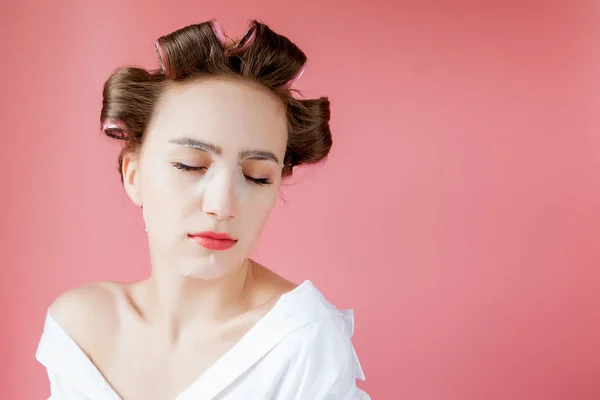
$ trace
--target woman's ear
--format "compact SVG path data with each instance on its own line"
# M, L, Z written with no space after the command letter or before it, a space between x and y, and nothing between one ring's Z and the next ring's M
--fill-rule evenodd
M123 183L127 194L136 206L142 206L142 202L140 190L139 167L139 158L138 154L128 153L124 155L122 165Z

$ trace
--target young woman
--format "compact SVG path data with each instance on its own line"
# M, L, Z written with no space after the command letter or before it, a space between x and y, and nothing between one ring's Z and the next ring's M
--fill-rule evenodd
M352 344L353 318L351 311L340 311L333 307L309 280L296 286L248 257L275 203L282 180L291 175L295 166L319 162L328 155L332 142L329 126L330 110L327 98L303 100L292 97L292 83L301 75L307 56L288 39L255 20L240 41L228 41L215 20L182 28L157 40L156 47L161 69L152 71L131 67L117 69L105 83L101 122L104 133L123 142L118 166L127 196L142 210L150 247L151 273L148 279L134 283L95 282L65 292L50 305L36 357L48 370L52 400L145 400L262 399L270 400L369 399L368 395L356 387L356 378L365 379Z

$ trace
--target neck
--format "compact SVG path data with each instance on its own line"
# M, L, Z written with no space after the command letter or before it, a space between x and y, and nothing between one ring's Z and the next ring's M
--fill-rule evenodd
M247 309L249 288L254 284L253 267L254 263L250 259L246 259L240 267L236 268L229 274L219 278L207 280L179 275L165 268L154 268L150 278L143 282L140 288L139 299L143 306L141 310L147 320L165 328L174 335L185 325L192 323L208 324L221 322L240 314Z

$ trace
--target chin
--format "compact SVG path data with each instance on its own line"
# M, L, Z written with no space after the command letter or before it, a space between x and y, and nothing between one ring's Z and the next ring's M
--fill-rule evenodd
M221 278L239 269L242 265L245 258L240 261L239 257L226 256L225 251L217 254L211 252L204 254L200 257L191 257L178 263L177 268L177 273L182 276L207 280L213 280Z

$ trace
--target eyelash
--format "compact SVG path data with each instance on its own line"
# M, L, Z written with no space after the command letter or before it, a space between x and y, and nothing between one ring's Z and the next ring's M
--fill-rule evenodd
M201 171L207 169L204 167L195 167L189 166L185 164L178 162L173 164L174 167L182 171L197 171L195 172ZM266 178L254 178L244 175L246 179L252 183L259 185L270 185L272 182Z

